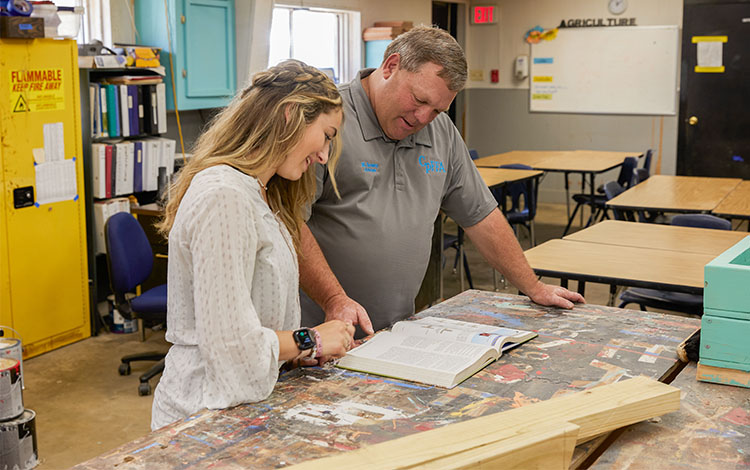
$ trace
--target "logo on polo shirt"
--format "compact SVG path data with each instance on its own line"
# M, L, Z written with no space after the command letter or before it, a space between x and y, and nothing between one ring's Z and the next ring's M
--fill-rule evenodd
M424 167L426 174L435 173L446 173L446 171L442 161L436 160L428 160L425 156L421 155L418 160L420 166Z
M375 163L365 162L361 162L361 166L364 172L368 172L377 173L378 171L379 164Z

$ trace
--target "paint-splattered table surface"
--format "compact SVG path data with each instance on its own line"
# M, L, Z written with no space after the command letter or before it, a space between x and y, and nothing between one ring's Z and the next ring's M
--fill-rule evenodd
M422 312L416 316L440 316L539 332L539 337L519 348L505 353L500 359L458 386L450 390L350 372L332 367L300 369L284 374L268 400L219 411L204 411L79 465L77 469L117 468L121 469L278 468L492 413L640 375L662 380L681 367L675 352L676 347L699 327L699 321L659 314L592 305L581 305L570 311L534 305L526 297L470 290Z
M750 468L750 389L696 381L696 363L689 363L671 384L681 390L681 409L652 421L640 423L626 428L623 432L596 462L592 468L599 470L629 470L655 468L670 470L699 468L703 470L711 469L724 470L745 469Z

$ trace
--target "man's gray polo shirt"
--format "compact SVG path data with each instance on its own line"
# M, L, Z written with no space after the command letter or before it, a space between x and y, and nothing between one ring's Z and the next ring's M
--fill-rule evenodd
M318 197L313 206L308 224L332 270L347 294L366 309L376 331L414 313L414 302L428 265L434 224L441 208L461 226L471 226L485 218L497 205L471 160L461 136L446 114L442 113L421 131L400 141L394 141L386 137L379 125L360 80L372 70L364 70L351 82L340 87L344 105L344 119L342 131L343 149L335 174L341 197L339 201L325 170L318 164ZM324 322L324 312L302 293L302 325L313 326Z

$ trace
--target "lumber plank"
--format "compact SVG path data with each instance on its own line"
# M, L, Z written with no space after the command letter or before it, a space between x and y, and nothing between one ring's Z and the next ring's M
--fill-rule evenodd
M576 425L566 422L552 422L548 421L519 435L470 450L439 459L413 466L408 467L409 470L446 470L450 469L483 470L492 470L500 468L507 470L517 469L522 470L532 469L549 470L567 470L570 464L580 428Z
M481 448L504 440L513 439L523 442L527 433L539 432L540 423L553 423L567 429L563 423L572 423L579 427L576 439L577 444L618 428L679 409L680 393L678 389L645 377L636 377L622 382L606 385L495 414L482 417L407 436L331 457L306 462L290 467L299 470L342 468L346 465L356 465L361 469L377 469L384 468L405 469L444 459L455 458L457 463L461 461L459 454L466 453L465 458L471 459L472 451L481 454Z

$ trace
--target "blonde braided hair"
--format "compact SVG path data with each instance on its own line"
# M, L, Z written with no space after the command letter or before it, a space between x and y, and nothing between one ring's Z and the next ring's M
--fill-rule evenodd
M176 182L171 186L164 217L156 227L166 239L172 227L180 203L194 176L203 169L220 164L228 165L248 175L255 176L271 168L277 168L301 140L307 126L322 114L342 109L342 100L334 83L322 72L297 60L287 60L253 76L251 85L239 92L227 107L214 117L208 128L199 138L194 147L192 157L178 174ZM298 181L290 181L275 175L267 183L267 199L272 211L277 212L292 236L295 248L299 254L301 226L304 222L303 216L315 193L316 178L314 170L305 172ZM342 147L339 134L332 140L327 167L334 189L338 193L333 173Z

